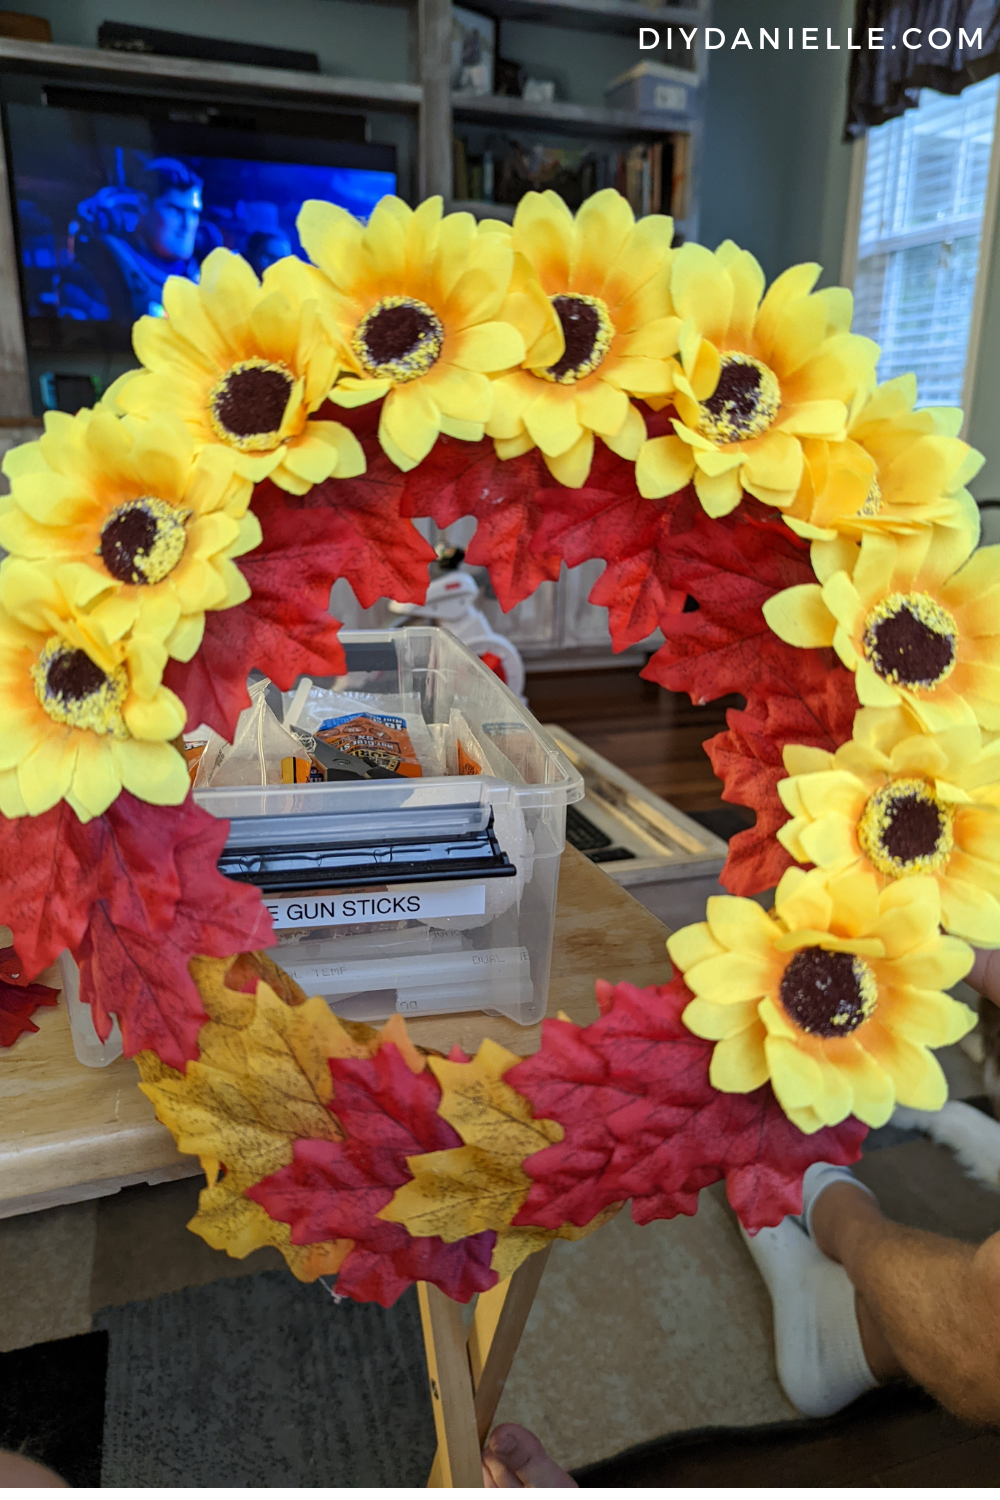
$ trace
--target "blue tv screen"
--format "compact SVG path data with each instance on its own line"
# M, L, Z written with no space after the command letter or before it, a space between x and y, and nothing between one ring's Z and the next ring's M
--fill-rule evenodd
M132 322L141 314L162 314L163 283L170 274L198 279L201 261L219 245L243 254L259 274L276 259L293 254L306 258L294 225L304 199L328 199L365 221L380 198L396 191L395 150L389 146L264 135L134 116L12 104L6 107L8 146L28 347L36 351L128 349Z

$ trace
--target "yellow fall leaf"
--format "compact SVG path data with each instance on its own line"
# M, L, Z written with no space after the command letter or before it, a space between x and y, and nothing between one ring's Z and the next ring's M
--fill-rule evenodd
M259 1248L272 1245L282 1253L291 1271L302 1281L314 1281L318 1276L336 1274L354 1243L347 1239L298 1246L291 1243L289 1225L272 1219L261 1206L244 1196L242 1190L235 1189L228 1176L201 1192L198 1211L186 1226L205 1240L212 1248L224 1251L234 1258L242 1259Z
M461 1147L407 1158L414 1179L400 1187L379 1217L403 1224L413 1236L435 1235L450 1243L487 1229L506 1231L532 1186L521 1165L526 1157L563 1138L563 1128L552 1120L534 1119L529 1102L503 1081L503 1074L521 1059L489 1039L467 1065L432 1056L428 1061L443 1090L438 1112L452 1124L464 1142ZM513 1246L502 1252L505 1260L515 1253Z
M199 1156L208 1181L190 1227L214 1247L241 1258L262 1245L277 1245L295 1274L306 1280L337 1270L352 1242L340 1241L311 1246L292 1246L289 1226L271 1220L263 1208L243 1196L245 1189L292 1162L295 1138L339 1140L344 1134L328 1106L334 1092L328 1059L370 1056L387 1041L393 1041L415 1073L422 1069L426 1061L410 1041L402 1017L395 1015L380 1033L371 1027L341 1024L319 997L290 1004L261 979L255 997L227 988L232 961L197 958L189 966L210 1017L199 1034L199 1056L183 1074L163 1064L152 1051L137 1055L142 1088L183 1152Z

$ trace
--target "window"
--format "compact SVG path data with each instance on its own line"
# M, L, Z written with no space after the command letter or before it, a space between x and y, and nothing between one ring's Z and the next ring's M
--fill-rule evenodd
M952 98L923 89L918 107L868 132L857 254L854 329L875 339L883 349L878 371L880 381L913 370L918 377L918 405L961 405L997 106L998 77L994 76Z

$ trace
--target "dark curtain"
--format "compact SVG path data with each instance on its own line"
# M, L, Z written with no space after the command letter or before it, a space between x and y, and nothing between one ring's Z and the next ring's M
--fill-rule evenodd
M917 105L920 88L930 88L945 94L957 94L971 84L1000 71L1000 0L856 0L853 40L863 49L852 53L845 137L849 142L871 128ZM930 47L928 37L938 27L951 35L950 47L943 50ZM958 46L962 28L971 37L981 28L981 46L973 48ZM881 27L883 50L868 49L868 29ZM912 50L901 40L910 27L919 29L920 36L910 35L910 43L920 42L919 50Z

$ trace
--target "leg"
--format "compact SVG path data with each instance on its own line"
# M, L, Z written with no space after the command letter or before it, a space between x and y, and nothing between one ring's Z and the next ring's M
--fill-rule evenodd
M1000 1233L977 1248L932 1234L905 1228L885 1219L870 1195L846 1182L833 1182L821 1193L812 1210L811 1227L817 1246L831 1259L842 1264L856 1290L858 1321L865 1354L874 1373L883 1380L904 1373L933 1394L946 1408L968 1421L1000 1425Z

